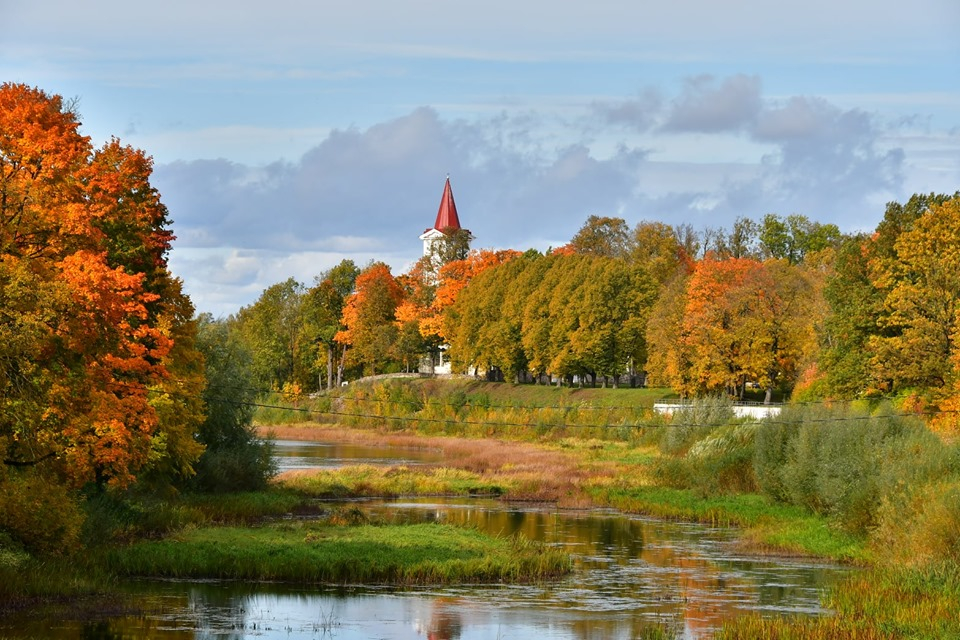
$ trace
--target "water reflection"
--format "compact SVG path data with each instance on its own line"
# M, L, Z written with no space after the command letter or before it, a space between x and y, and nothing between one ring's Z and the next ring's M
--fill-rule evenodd
M387 466L398 465L414 466L420 464L432 464L442 461L442 454L438 451L429 449L382 447L354 444L334 443L288 440L274 440L275 454L280 472L302 469L329 469L358 464L367 464Z
M571 512L532 506L512 506L490 499L431 499L360 502L373 517L399 522L449 522L505 537L517 534L571 551L578 569L567 579L532 585L458 585L424 588L298 586L273 583L138 581L126 585L138 608L135 614L118 614L105 620L59 622L52 626L40 611L16 620L0 620L0 638L162 639L333 638L459 639L516 638L558 639L629 638L640 636L652 625L670 625L681 639L705 638L727 618L752 610L765 615L792 613L819 615L819 593L849 570L840 567L800 560L751 557L738 553L732 530L690 524L665 522L601 511Z

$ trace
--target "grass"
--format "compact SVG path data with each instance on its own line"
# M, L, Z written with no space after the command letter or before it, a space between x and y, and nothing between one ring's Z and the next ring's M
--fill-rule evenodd
M502 495L505 483L483 478L478 474L463 470L442 467L434 468L380 467L369 465L355 465L332 470L325 470L309 473L291 473L284 478L283 486L310 496L338 499L352 497L384 497L442 495L464 496L469 495Z
M877 569L851 576L827 594L824 604L833 611L833 615L811 618L786 617L764 618L754 615L739 617L726 623L716 635L717 640L777 639L796 640L843 640L852 639L873 640L901 638L912 638L920 640L960 639L960 569L954 564L921 570L907 569Z
M140 542L128 547L111 549L102 555L103 564L121 575L158 577L275 580L303 583L366 584L424 584L514 581L534 581L560 576L572 569L569 555L520 538L502 539L489 537L473 530L437 524L393 525L347 525L312 522L294 522L252 527L210 527L188 530L165 540Z
M74 558L50 558L39 560L25 552L0 547L0 615L46 602L68 600L103 595L110 581L110 577L96 566L80 571Z
M746 546L755 550L816 556L846 562L865 563L871 560L865 537L854 536L830 525L826 518L814 515L799 507L775 503L766 497L755 494L743 494L703 497L690 490L675 489L653 486L625 488L600 487L590 494L597 503L611 506L625 512L645 514L667 519L687 520L722 526L737 526L743 528L743 539Z

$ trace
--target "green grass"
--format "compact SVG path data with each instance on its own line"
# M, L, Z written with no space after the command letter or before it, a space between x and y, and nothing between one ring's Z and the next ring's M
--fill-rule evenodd
M716 525L744 527L744 538L752 546L761 549L817 556L841 561L863 563L870 560L866 538L852 535L830 525L825 517L810 514L803 508L776 503L768 498L755 494L744 494L701 497L693 491L652 486L643 486L624 488L601 486L587 490L596 503L609 505L622 511L645 514L668 519L690 520Z
M438 524L395 525L336 525L314 522L298 522L255 527L208 527L185 531L166 540L140 542L128 547L106 551L101 558L105 565L120 575L184 578L275 580L303 583L370 584L417 584L513 581L533 581L559 576L571 570L571 559L562 552L521 539L492 538L473 530Z

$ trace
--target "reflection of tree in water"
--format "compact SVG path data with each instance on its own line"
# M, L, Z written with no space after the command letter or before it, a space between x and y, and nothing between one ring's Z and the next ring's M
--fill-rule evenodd
M626 562L641 555L644 546L645 522L623 517L572 517L568 514L562 517L555 513L545 511L460 509L437 513L441 519L451 523L473 526L491 535L511 536L519 533L532 540L539 540L550 544L557 543L570 544L586 549L588 554L604 555L615 558L620 562Z
M105 621L98 621L84 624L81 633L81 640L123 640L123 635L113 630L111 622Z
M457 602L442 598L436 601L432 612L427 636L428 640L456 640L461 637L462 629L462 622L460 614L456 609Z

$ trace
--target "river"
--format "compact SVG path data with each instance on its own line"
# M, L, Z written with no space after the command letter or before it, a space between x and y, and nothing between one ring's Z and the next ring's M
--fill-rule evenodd
M405 639L493 639L522 638L553 639L636 638L652 625L668 626L681 639L708 638L724 619L744 613L822 615L819 594L851 569L811 560L759 557L739 552L734 529L662 521L601 510L565 511L546 506L518 506L483 498L429 499L356 502L377 518L399 521L437 521L464 524L498 536L521 533L529 538L565 548L575 557L576 571L567 578L538 585L462 585L422 588L294 586L272 583L133 581L125 585L139 604L135 615L120 611L105 620L50 623L33 617L0 624L0 636L12 638L159 639L335 638L341 640L388 638ZM435 462L436 452L281 441L277 449L281 468L327 467L345 463L414 464Z

